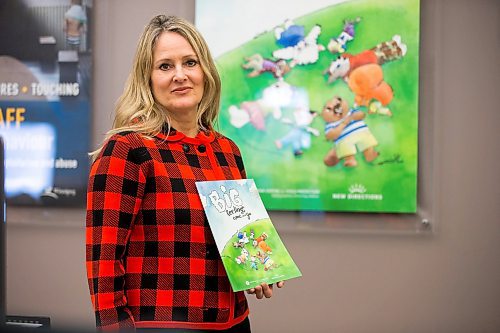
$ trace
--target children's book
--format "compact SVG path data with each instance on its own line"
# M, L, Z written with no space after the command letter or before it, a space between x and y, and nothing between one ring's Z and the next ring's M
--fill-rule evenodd
M197 182L196 185L219 252L231 284L234 291L246 290L257 286L263 282L269 284L297 277L302 275L281 240L267 213L253 179L244 179L240 180L230 180Z

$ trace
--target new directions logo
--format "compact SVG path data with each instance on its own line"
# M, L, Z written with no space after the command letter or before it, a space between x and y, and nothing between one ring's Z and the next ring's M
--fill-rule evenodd
M349 188L349 193L365 193L367 191L364 185L355 183L357 184L352 184Z
M383 194L374 194L368 193L366 188L363 184L355 183L349 186L348 191L350 193L332 193L332 199L337 200L383 200Z

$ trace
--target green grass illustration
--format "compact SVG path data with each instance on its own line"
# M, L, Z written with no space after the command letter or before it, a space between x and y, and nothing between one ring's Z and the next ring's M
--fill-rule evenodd
M247 225L240 232L245 232L248 238L248 242L239 247L234 246L240 242L237 233L227 242L221 254L222 259L233 288L236 291L249 289L258 285L262 282L272 283L292 278L301 276L300 272L284 245L281 241L270 219L261 219ZM264 233L268 235L265 243L272 250L265 254L268 258L266 262L270 267L266 267L257 256L259 252L264 255L265 251L257 244L253 245L253 241ZM241 254L244 248L248 252L248 256L238 264L237 259L241 259ZM255 235L252 239L250 235L252 230ZM254 265L252 265L252 257L255 258ZM270 264L272 260L275 264Z

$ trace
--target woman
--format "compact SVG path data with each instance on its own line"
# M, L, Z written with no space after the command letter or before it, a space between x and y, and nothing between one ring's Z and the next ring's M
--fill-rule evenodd
M113 329L136 328L189 329L203 331L250 332L247 302L244 293L232 291L195 187L195 181L246 178L240 151L234 142L214 131L214 122L218 114L221 86L219 76L205 41L192 24L178 17L159 15L152 19L141 36L131 72L124 91L117 104L114 124L101 148L93 154L94 162L91 168L88 188L87 217L87 269L90 292L96 315L97 327ZM259 299L272 296L272 286L264 284L248 291Z

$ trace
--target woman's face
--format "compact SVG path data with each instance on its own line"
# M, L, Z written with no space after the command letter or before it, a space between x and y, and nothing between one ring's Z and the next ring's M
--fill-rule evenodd
M204 92L204 75L198 58L188 41L178 33L166 31L159 36L153 52L153 68L151 76L151 86L153 95L158 103L162 105L173 118L190 116L196 117L197 107L201 100Z

